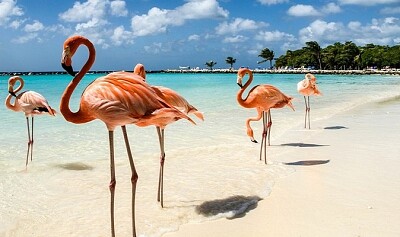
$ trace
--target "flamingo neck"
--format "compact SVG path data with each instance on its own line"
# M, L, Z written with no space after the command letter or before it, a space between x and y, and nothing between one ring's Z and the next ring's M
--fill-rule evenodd
M238 92L237 95L237 100L239 104L243 107L247 108L251 108L251 107L247 101L249 94L247 95L245 99L242 99L242 96L244 92L251 83L252 83L253 79L253 75L251 71L250 70L246 70L245 74L247 74L249 75L249 79L246 82L241 88Z
M63 94L61 98L60 105L60 111L66 120L73 123L85 123L94 120L95 118L89 114L80 107L77 112L72 112L69 106L70 99L74 90L87 72L89 71L95 60L95 49L92 43L89 40L83 39L80 43L86 46L89 51L89 55L88 59L82 68L76 76L72 80L67 87Z
M19 82L20 83L18 87L14 90L13 86L9 85L9 93L7 97L6 98L5 104L8 109L15 111L20 111L21 109L19 105L15 99L14 104L11 103L12 96L13 97L17 97L16 94L17 93L22 90L22 89L24 86L24 81L22 78L18 77L17 76L15 80Z

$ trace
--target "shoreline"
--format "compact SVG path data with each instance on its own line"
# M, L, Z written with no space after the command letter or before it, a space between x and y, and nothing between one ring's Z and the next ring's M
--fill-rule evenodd
M337 75L400 75L400 69L390 69L374 70L370 69L358 70L319 70L297 69L252 69L253 73L258 74L303 74L310 73L318 75L318 74ZM145 73L167 73L178 74L182 73L199 74L216 74L221 73L232 74L236 74L238 70L236 69L232 70L228 69L215 69L211 70L207 69L167 69L163 70L149 70ZM41 72L0 72L0 76L42 75L62 75L67 73L63 71L43 71ZM98 70L96 71L89 71L88 74L106 74L111 73L116 71L114 70ZM131 70L126 72L132 72Z
M250 236L254 237L271 236L379 236L400 236L400 228L397 222L400 217L400 191L394 188L400 186L400 175L397 169L400 164L398 157L400 150L396 145L400 138L400 134L393 132L399 129L400 109L399 98L389 101L373 102L336 115L330 118L314 122L314 128L310 130L300 129L287 131L286 135L280 137L277 146L271 146L269 152L269 159L274 164L283 164L293 167L296 171L288 176L277 179L270 195L259 202L255 208L247 210L242 217L229 220L221 219L200 223L189 223L181 226L178 231L165 234L164 237L203 236L233 237ZM283 145L287 152L277 152ZM374 123L370 121L381 121Z

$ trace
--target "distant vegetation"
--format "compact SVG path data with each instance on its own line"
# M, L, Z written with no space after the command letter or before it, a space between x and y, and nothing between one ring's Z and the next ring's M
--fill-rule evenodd
M322 49L316 41L306 42L306 46L301 49L295 50L288 50L285 55L275 58L275 67L278 68L286 67L291 68L299 68L303 67L316 69L331 70L344 70L374 68L378 69L389 68L400 68L400 45L391 46L383 46L371 44L368 44L364 46L358 46L350 41L344 43L337 42ZM274 52L265 47L258 56L263 58L264 60L257 62L260 63L272 60Z

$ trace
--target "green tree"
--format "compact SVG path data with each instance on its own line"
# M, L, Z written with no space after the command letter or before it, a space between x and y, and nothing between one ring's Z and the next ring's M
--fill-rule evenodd
M213 70L213 67L218 63L216 62L215 62L211 60L211 61L206 62L205 65L211 70Z
M226 58L225 62L230 65L230 69L232 70L233 68L233 64L236 63L236 59L234 59L234 58L229 56L229 57Z
M275 54L274 56L274 51L267 48L263 48L265 49L262 49L259 55L257 56L263 58L263 60L256 62L259 64L263 63L267 61L270 61L270 68L272 68L272 59L273 61Z
M303 48L312 54L315 58L319 69L322 69L322 56L321 52L322 50L318 43L315 41L309 41L311 42L306 42L306 47Z

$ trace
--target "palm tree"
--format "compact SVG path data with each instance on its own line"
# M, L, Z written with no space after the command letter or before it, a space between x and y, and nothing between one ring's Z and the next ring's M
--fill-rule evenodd
M318 43L315 41L309 41L311 42L306 42L306 47L303 48L305 49L311 53L313 55L314 55L319 65L319 69L322 69L322 56L321 52L322 50Z
M209 68L211 69L209 70L213 70L213 67L218 63L216 62L215 62L211 60L211 61L206 62L205 65Z
M263 60L259 61L257 61L258 64L265 63L263 62L270 61L270 68L272 68L272 61L274 58L274 51L267 48L263 48L265 49L262 49L259 55L257 56L263 58Z
M233 64L236 62L236 58L235 60L234 58L229 56L230 57L227 57L225 61L226 61L227 64L230 64L230 70L234 69L233 68Z

